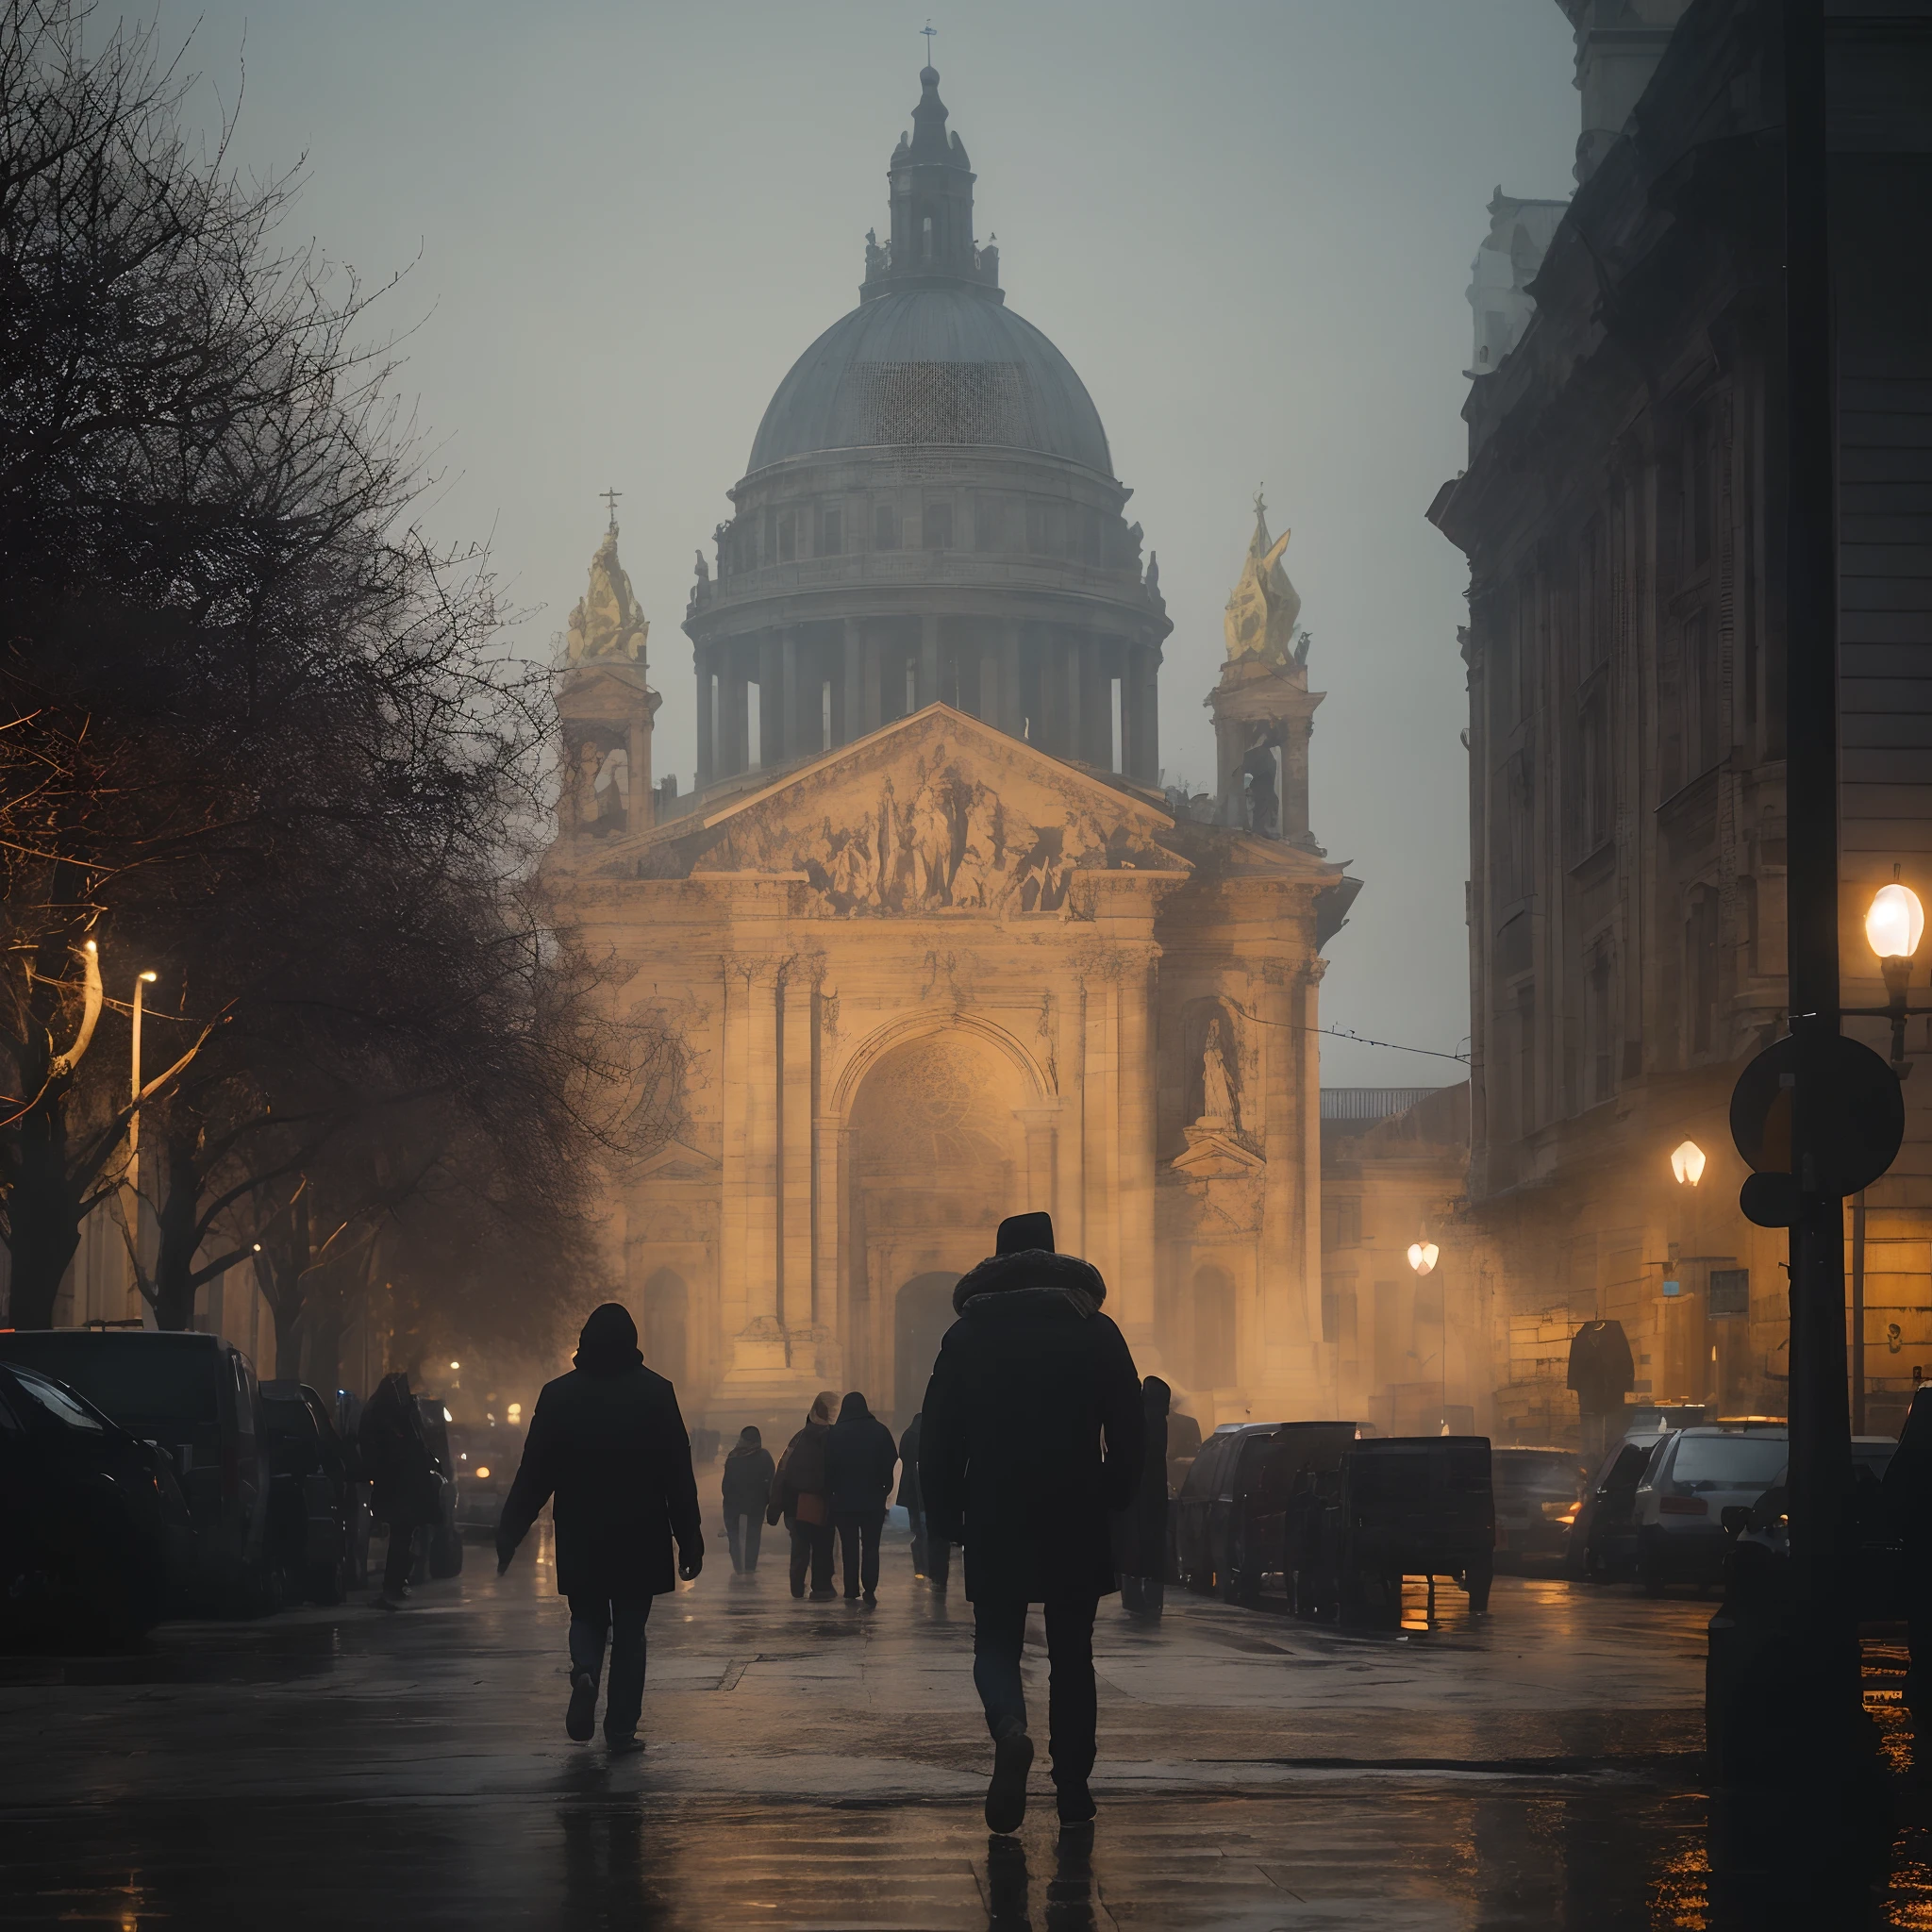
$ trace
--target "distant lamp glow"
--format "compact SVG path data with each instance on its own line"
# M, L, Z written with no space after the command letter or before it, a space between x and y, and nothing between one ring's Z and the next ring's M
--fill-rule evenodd
M1410 1244L1407 1252L1408 1263L1417 1275L1424 1276L1433 1271L1439 1258L1440 1249L1436 1243L1429 1241L1420 1241Z
M522 1412L522 1405L518 1403L509 1403L507 1408L508 1421L512 1424L519 1424Z
M1872 950L1880 959L1911 958L1919 947L1924 928L1924 910L1916 893L1905 885L1895 882L1884 885L1874 896L1865 919L1865 933Z
M449 1363L449 1367L452 1372L459 1371L460 1366L459 1361L453 1360Z
M1671 1157L1672 1169L1677 1183L1693 1187L1698 1185L1707 1165L1707 1155L1695 1141L1687 1139L1673 1150Z
M478 1479L485 1479L489 1478L491 1472L488 1466L478 1466L474 1473Z

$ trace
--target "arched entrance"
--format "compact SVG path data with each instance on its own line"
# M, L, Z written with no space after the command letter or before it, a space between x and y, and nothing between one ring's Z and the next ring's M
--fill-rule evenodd
M687 1380L687 1355L689 1291L683 1277L669 1268L660 1268L648 1276L642 1289L643 1315L641 1344L646 1364L657 1373L681 1385Z
M960 1276L953 1273L939 1271L920 1274L899 1287L894 1301L894 1367L895 1416L903 1429L919 1407L942 1338L955 1318L950 1296Z
M1025 1137L1016 1112L1033 1098L1026 1075L1008 1051L968 1026L956 1026L909 1040L882 1056L865 1074L851 1108L852 1143L853 1320L855 1377L879 1409L907 1422L920 1406L941 1338L951 1322L950 1293L960 1274L991 1251L999 1219L1039 1205L1029 1198Z

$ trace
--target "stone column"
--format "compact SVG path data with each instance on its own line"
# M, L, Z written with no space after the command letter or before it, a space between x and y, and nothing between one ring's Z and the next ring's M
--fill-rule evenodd
M851 741L862 734L862 648L860 627L857 620L847 618L842 624L842 673L839 705L836 715L836 741L841 744Z
M709 787L715 776L713 672L709 648L701 646L696 650L697 705L696 790L701 792Z
M1061 1125L1055 1138L1055 1216L1060 1243L1071 1252L1085 1254L1087 1144L1086 1131L1087 991L1077 979L1069 993L1060 993L1056 1000L1062 1093L1066 1096Z
M1001 728L1006 702L1002 689L999 640L992 626L978 625L979 639L977 655L978 672L978 693L977 717L995 728Z
M720 1073L720 1101L723 1125L720 1237L720 1300L724 1338L736 1337L757 1315L748 1282L749 1137L750 1080L749 1074L750 978L741 962L727 960L724 973L723 1032Z
M780 1258L780 1317L788 1331L810 1328L814 1303L813 1174L812 1123L816 1111L814 1090L814 991L808 974L794 963L781 981L778 1050L779 1095L779 1162L778 1244Z
M1110 960L1085 976L1084 1071L1080 1088L1082 1108L1083 1252L1111 1284L1119 1273L1122 1135L1120 1118L1120 981L1111 975L1118 962Z
M780 758L785 761L795 759L807 748L800 708L799 655L797 626L788 625L779 631L780 675ZM816 749L816 735L809 741Z
M1123 948L1120 986L1119 1069L1118 1075L1120 1249L1117 1264L1121 1292L1119 1321L1132 1346L1140 1347L1152 1341L1155 1315L1156 1208L1155 1198L1157 1070L1153 1054L1152 997L1159 948L1151 942Z
M783 658L781 640L775 630L760 634L758 643L758 667L760 699L758 765L768 771L783 759Z
M878 625L874 623L864 626L863 648L864 662L863 678L863 728L866 733L876 731L883 724L883 690L882 647Z
M821 1352L836 1348L840 1325L839 1287L849 1245L849 1169L851 1131L834 1117L814 1118L814 1296L811 1324L821 1338Z
M1078 660L1082 748L1078 755L1082 760L1105 771L1112 769L1111 690L1104 660L1103 641L1097 634L1083 633L1079 639Z
M653 814L652 728L648 712L633 716L628 728L627 759L627 829L634 834L650 828Z
M764 1321L782 1330L778 1211L780 1120L779 1010L780 982L771 963L760 961L748 988L744 1174L746 1240L744 1259L747 1305L751 1326Z
M1309 830L1309 774L1312 719L1289 719L1282 748L1282 768L1280 836L1287 841L1305 840Z
M1135 763L1128 767L1129 774L1150 787L1159 782L1158 710L1158 645L1143 643L1133 646L1130 655L1135 669L1131 688L1135 691L1133 738ZM1124 712L1128 685L1123 684Z
M920 651L917 670L915 708L922 708L937 700L939 693L940 648L940 620L937 614L927 613L920 618Z
M736 775L747 770L750 762L747 658L752 647L748 641L735 639L726 648L726 665L720 683L724 713L722 751L724 776Z
M1056 1179L1056 1128L1062 1109L1059 1102L1052 1101L1015 1108L1015 1118L1021 1123L1025 1138L1026 1158L1026 1207L1024 1211L1044 1210L1055 1215L1057 1231L1060 1229L1061 1220Z
M1018 620L1006 620L1001 626L1001 670L999 681L999 713L995 721L1003 730L1015 737L1021 736L1024 729L1020 671L1021 648L1021 625Z

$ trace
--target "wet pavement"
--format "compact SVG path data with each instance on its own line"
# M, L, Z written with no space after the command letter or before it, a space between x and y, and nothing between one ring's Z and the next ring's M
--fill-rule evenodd
M138 1658L0 1658L0 1926L821 1927L1282 1928L1574 1928L1932 1924L1932 1836L1904 1808L1874 1820L1868 1857L1828 1898L1797 1895L1789 1857L1806 1818L1711 1803L1701 1779L1703 1635L1710 1603L1504 1577L1481 1621L1446 1589L1433 1627L1413 1584L1402 1632L1351 1637L1174 1593L1158 1630L1104 1603L1096 1637L1101 1703L1097 1825L1060 1834L1041 1748L1026 1826L1015 1840L991 1840L979 1814L990 1752L971 1682L971 1609L913 1584L904 1544L890 1550L879 1607L793 1603L781 1566L738 1581L723 1562L653 1608L645 1755L619 1761L562 1735L564 1610L530 1547L503 1582L480 1548L463 1578L421 1589L405 1613L306 1608L256 1624L170 1624ZM1909 1774L1912 1748L1882 1687L1872 1692L1893 1768ZM1025 1666L1037 1733L1044 1733L1045 1667L1036 1612Z

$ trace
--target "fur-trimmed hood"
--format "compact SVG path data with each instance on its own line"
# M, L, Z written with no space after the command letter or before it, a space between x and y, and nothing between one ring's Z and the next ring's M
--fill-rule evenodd
M1045 1291L1062 1292L1080 1313L1091 1317L1106 1300L1105 1281L1097 1269L1080 1257L1035 1248L1005 1256L989 1257L961 1277L953 1292L953 1308L960 1315L976 1297L1018 1291Z

